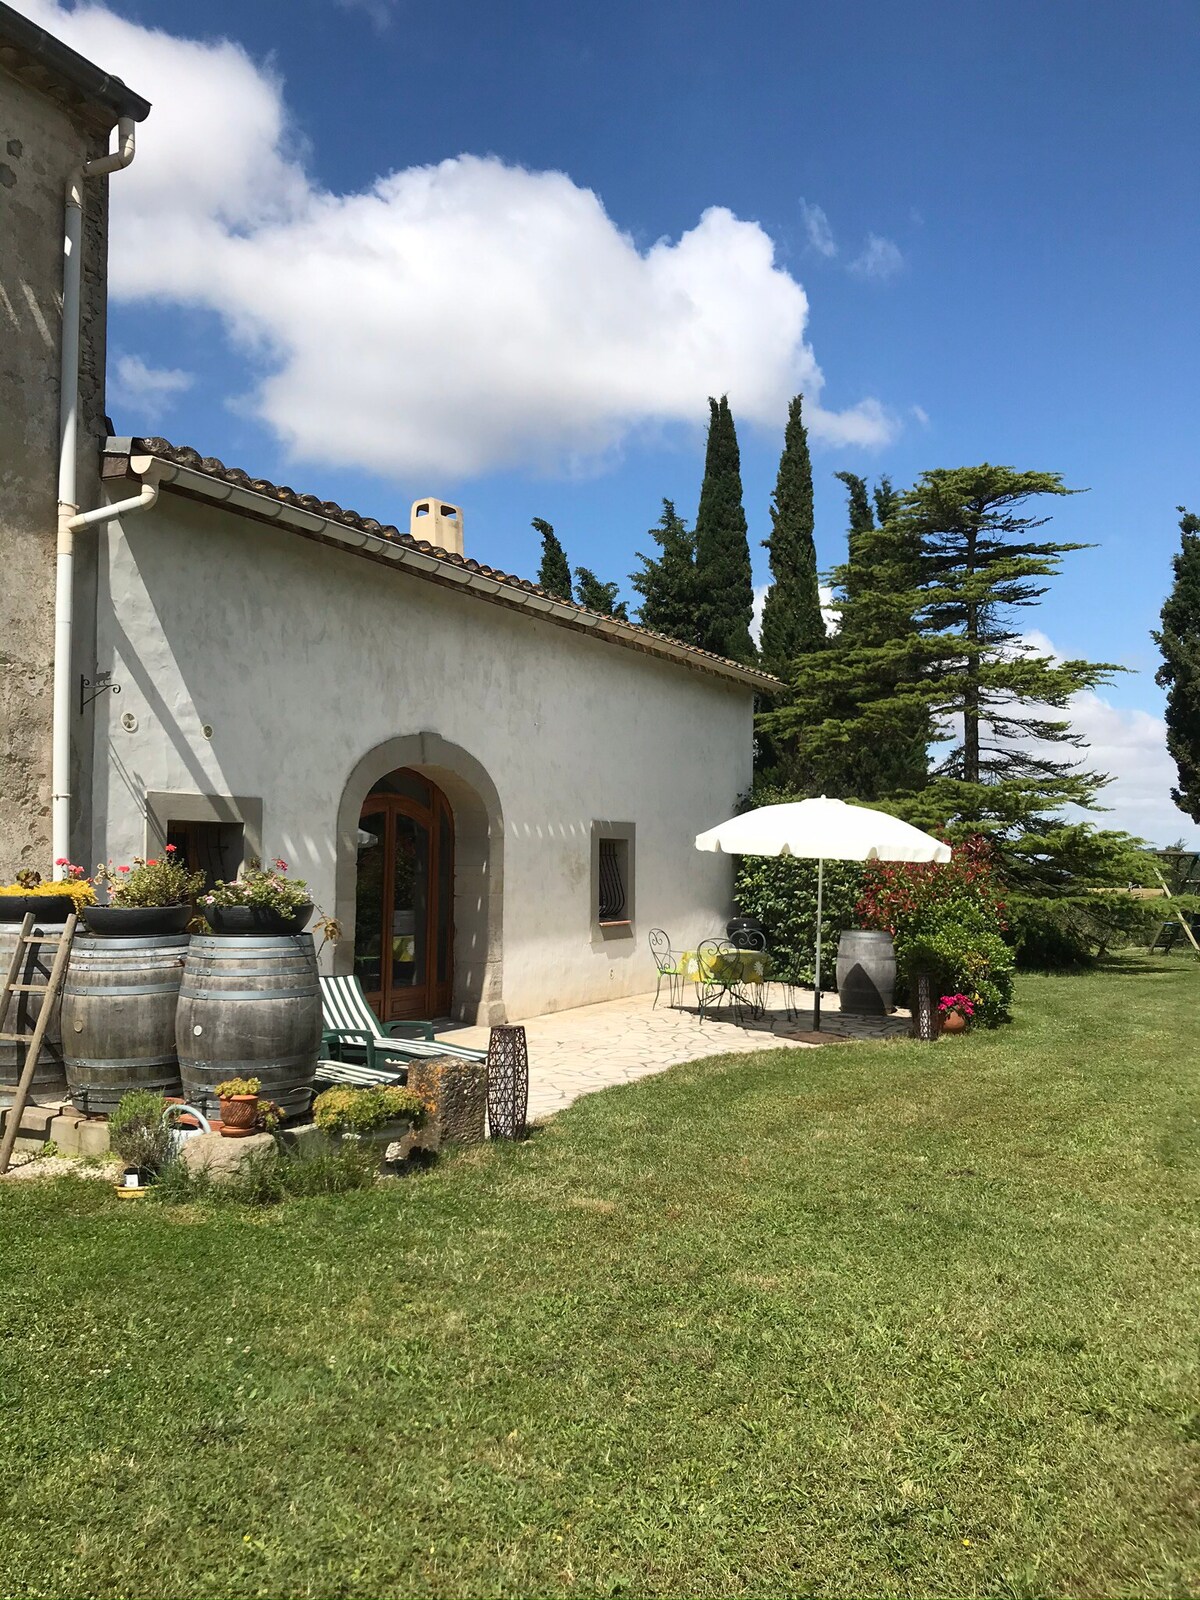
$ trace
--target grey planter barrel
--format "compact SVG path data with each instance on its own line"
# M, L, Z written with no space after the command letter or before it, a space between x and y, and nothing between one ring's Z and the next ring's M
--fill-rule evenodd
M62 1100L66 1093L61 1037L61 995L54 1003L34 1074L30 1095L34 1104ZM24 1065L26 1050L24 1044L0 1041L0 1106L10 1104ZM1 1031L32 1034L41 1012L42 997L36 994L22 993L14 996ZM17 983L42 985L48 982L55 951L54 945L28 947L17 974ZM0 973L6 974L21 931L21 923L0 922ZM47 925L45 931L51 933L62 932L61 927Z
M258 1077L261 1097L279 1104L288 1124L301 1120L310 1110L322 1028L322 1008L315 952L311 934L276 937L201 935L192 937L185 964L176 1021L176 1037L184 1098L208 1115L218 1115L216 1085L232 1077Z
M850 929L842 932L839 939L836 969L840 1007L843 1012L869 1016L885 1016L893 1010L896 981L896 957L891 935L885 932Z
M62 1031L67 1083L72 1101L81 1111L112 1115L124 1095L137 1089L178 1096L181 1088L175 1040L176 1011L189 938L186 934L131 937L77 936L73 944L62 1000Z

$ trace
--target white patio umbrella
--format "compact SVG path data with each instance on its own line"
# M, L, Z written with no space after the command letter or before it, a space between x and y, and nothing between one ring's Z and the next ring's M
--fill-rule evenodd
M824 797L772 805L746 812L696 836L697 849L736 855L786 856L818 860L814 1027L820 1029L823 892L823 867L825 859L860 861L876 859L905 862L949 862L952 848L909 824L879 810Z

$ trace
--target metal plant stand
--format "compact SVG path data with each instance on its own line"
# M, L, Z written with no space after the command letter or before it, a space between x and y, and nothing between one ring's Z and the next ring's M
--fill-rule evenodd
M915 979L915 992L912 1009L912 1032L914 1037L923 1041L931 1042L937 1039L940 1031L938 1014L935 1008L933 975L926 973L918 973Z
M494 1026L490 1032L487 1062L487 1103L491 1138L523 1139L527 1133L529 1075L527 1042L525 1028L518 1026Z

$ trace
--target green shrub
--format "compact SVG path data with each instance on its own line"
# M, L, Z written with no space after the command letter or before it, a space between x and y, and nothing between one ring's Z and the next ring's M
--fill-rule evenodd
M817 862L793 858L745 856L739 859L735 882L735 902L740 914L756 917L762 924L772 962L771 975L811 987L815 976ZM863 869L860 863L826 861L824 868L822 990L834 990L837 935L845 928L856 926L855 908L861 889Z
M171 1162L174 1152L172 1133L161 1124L167 1102L162 1095L152 1091L138 1090L125 1094L109 1121L110 1144L114 1154L129 1167L136 1167L140 1172L153 1175L159 1173Z
M1006 926L1005 909L991 845L978 835L956 844L952 860L947 864L871 862L864 867L862 891L856 910L860 926L891 932L895 943L898 973L906 991L919 971L933 972L943 993L963 992L976 1001L976 1021L993 1027L1009 1019L1015 964L1012 950L1001 935Z
M326 1090L317 1097L313 1105L313 1121L325 1134L346 1133L364 1134L395 1120L408 1120L415 1126L422 1125L428 1114L428 1106L414 1091L398 1086L379 1086L367 1088L336 1087Z
M1087 968L1109 950L1148 943L1165 913L1165 902L1158 899L1144 899L1109 890L1090 895L1086 899L1013 897L1008 906L1008 941L1014 949L1018 966L1027 970L1054 971Z

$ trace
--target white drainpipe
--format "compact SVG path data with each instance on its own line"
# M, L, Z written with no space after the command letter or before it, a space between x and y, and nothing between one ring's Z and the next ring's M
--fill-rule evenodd
M66 187L60 385L60 444L57 499L58 511L52 741L52 861L70 856L71 777L70 773L74 536L76 530L152 504L158 488L149 484L137 498L79 515L77 496L77 432L79 401L80 317L84 179L102 176L129 166L135 154L135 124L133 118L121 117L117 124L118 146L114 152L88 161L69 175ZM64 869L55 866L55 876L62 876Z

